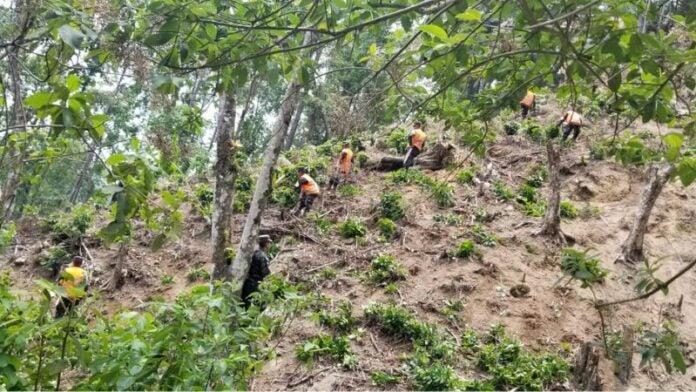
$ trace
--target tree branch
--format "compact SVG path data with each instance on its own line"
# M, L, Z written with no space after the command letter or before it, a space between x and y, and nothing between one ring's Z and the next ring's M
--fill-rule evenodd
M559 22L569 17L577 14L600 3L602 0L596 0L567 13L554 18L528 27L531 30L533 30Z

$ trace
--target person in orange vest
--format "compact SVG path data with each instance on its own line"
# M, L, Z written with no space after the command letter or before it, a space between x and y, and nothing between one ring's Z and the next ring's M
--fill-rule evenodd
M536 103L536 96L532 91L528 90L524 98L520 101L521 111L521 115L522 119L526 119L527 116L530 110L534 108Z
M70 266L65 269L64 274L70 275L71 279L60 278L59 284L67 291L70 289L79 288L86 292L88 285L86 272L82 267L83 259L78 256L74 256L71 266ZM81 299L68 293L67 296L62 296L60 297L56 308L55 317L57 319L62 317L73 309L77 305L78 305Z
M345 141L347 142L343 142L343 149L341 150L341 154L336 161L336 177L331 179L331 184L329 184L329 188L335 189L340 182L340 177L343 177L343 182L348 182L348 178L355 162L355 157L352 150L350 148L350 142Z
M573 141L575 141L579 135L581 126L583 125L583 119L582 115L572 110L569 111L565 112L562 118L557 124L558 126L563 125L563 130L562 141L565 141L572 131L573 134Z
M421 153L424 147L427 136L421 128L423 124L419 121L414 121L414 128L409 132L408 139L408 150L403 162L403 166L407 169L413 166L414 159Z
M300 193L300 199L297 214L301 217L310 210L316 198L320 196L320 189L316 181L307 174L307 168L298 168L298 181L296 185L299 187Z

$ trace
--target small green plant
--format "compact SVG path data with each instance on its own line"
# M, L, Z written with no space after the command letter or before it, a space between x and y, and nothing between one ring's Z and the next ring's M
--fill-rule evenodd
M520 124L517 122L511 121L506 123L505 123L503 127L506 134L509 135L513 135L517 134L517 133L520 128Z
M391 148L397 153L402 154L406 152L408 145L408 134L406 130L399 128L392 131L387 140L387 145Z
M526 120L522 125L520 130L534 142L537 143L544 141L546 134L545 130L537 123L532 121Z
M324 268L319 272L319 277L324 281L328 280L332 280L334 279L338 276L337 271L333 268L329 266L328 266Z
M391 219L393 221L398 221L406 216L404 205L403 197L400 193L396 192L388 192L381 194L380 199L379 207L378 207L380 215L385 218Z
M186 277L189 282L202 281L206 281L210 280L210 275L208 271L202 267L196 267L190 268L187 272Z
M470 240L464 240L459 244L457 248L454 252L454 256L460 258L468 258L475 255L475 245L474 241Z
M347 368L354 368L357 364L357 357L352 352L350 348L350 341L348 337L342 336L337 337L328 335L320 335L296 347L295 351L297 359L303 362L311 364L316 360L322 357L328 357L340 363Z
M4 228L0 230L0 254L11 244L14 237L16 233L16 228L14 222L10 222L6 224Z
M407 273L406 269L391 256L389 255L379 255L371 261L371 270L368 272L367 277L370 282L374 284L379 284L393 282L406 279Z
M588 219L599 218L601 215L601 210L599 207L591 205L590 203L585 203L581 208L579 212L579 216L583 219Z
M428 182L429 178L420 171L416 169L407 170L403 168L390 173L387 177L392 184L411 184L413 183L421 185Z
M498 242L498 238L494 235L488 233L482 225L477 224L473 226L472 231L475 237L477 242L483 245L488 247L492 247L496 246Z
M469 167L469 168L461 170L457 173L457 177L456 178L459 183L465 185L472 184L475 177L477 173L477 168L475 167Z
M203 217L210 217L212 214L212 205L214 198L214 193L210 186L204 183L198 185L195 191L195 199L194 206Z
M571 280L578 280L583 288L589 287L596 283L602 282L609 272L601 267L601 263L599 259L588 255L589 250L579 251L572 248L564 248L562 251L561 264L561 268L564 274L568 276Z
M398 376L388 373L381 371L373 371L371 375L372 384L376 386L384 386L395 385L399 384L399 380Z
M474 217L475 221L480 223L492 221L495 217L495 215L493 214L488 213L488 212L485 208L481 207L477 207L474 211Z
M518 191L517 201L523 204L529 203L533 203L537 202L538 195L536 188L527 184L522 184Z
M683 351L684 349L674 326L671 321L666 321L655 331L647 330L643 331L638 341L638 348L641 355L641 359L640 366L643 367L655 360L659 360L662 364L666 371L670 374L675 370L682 374L686 374L687 366L684 359Z
M315 215L314 222L315 230L320 234L327 234L331 229L333 225L333 223L327 218L323 218L317 215Z
M299 199L298 192L291 187L286 186L282 186L273 189L271 196L271 202L284 208L288 208L292 207L296 205Z
M567 201L561 201L560 204L560 215L562 218L569 219L573 219L578 218L579 214L576 208L571 202Z
M352 304L348 301L342 301L338 307L338 311L334 313L328 311L324 309L313 314L313 318L321 325L331 329L339 333L349 333L357 326L358 320L352 313Z
M465 306L464 301L458 300L454 301L446 300L445 304L442 308L438 309L438 313L439 313L445 317L450 321L455 323L461 321L461 318L459 314L460 311L464 310Z
M250 190L237 190L234 195L233 208L233 213L242 213L246 212L249 208L251 202L252 194Z
M367 233L367 229L361 221L357 219L348 218L344 222L339 225L339 232L342 237L347 238L355 238L364 237Z
M441 214L437 214L432 217L434 221L439 223L443 223L449 226L459 226L464 223L462 218L458 215L454 213L449 213L445 215Z
M391 219L387 218L382 218L377 221L377 225L380 232L383 237L388 241L392 240L394 238L396 231L396 225Z
M341 184L337 189L338 194L342 197L346 198L350 197L353 197L359 194L360 194L361 190L360 188L354 185L348 184Z
M499 199L505 201L509 201L514 199L515 195L512 189L503 182L498 180L493 183L492 191L495 196Z
M173 276L166 274L161 278L161 284L164 285L169 285L175 282Z
M451 207L455 205L454 192L453 186L443 181L434 181L429 188L430 188L431 195L435 200L438 207L443 208Z
M69 239L74 240L78 240L84 237L94 219L95 212L94 207L86 204L82 204L73 208L70 213L53 215L42 221L42 226L50 231L54 240L59 241L64 241Z
M412 365L409 371L412 378L413 389L419 391L440 391L461 390L462 381L456 375L450 366L440 363L426 363L421 366L417 365Z
M546 212L547 206L546 202L542 201L537 202L528 202L523 205L523 211L527 216L540 218L544 216Z
M70 263L71 257L70 255L61 244L49 247L46 252L43 252L39 258L39 262L42 267L45 268L51 272L52 276L56 276L60 270L63 265Z
M540 188L543 184L543 183L548 177L548 172L546 166L541 164L537 164L532 168L532 172L530 176L526 181L526 184L532 187L536 188Z
M391 295L393 294L397 294L399 291L399 287L395 282L391 282L386 285L384 290L385 294Z
M363 151L361 151L356 154L356 160L360 168L365 167L369 159L369 156Z

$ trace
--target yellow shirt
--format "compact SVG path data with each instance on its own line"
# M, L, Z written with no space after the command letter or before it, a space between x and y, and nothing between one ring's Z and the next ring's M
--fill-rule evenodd
M71 275L73 279L71 280L61 279L60 283L66 291L69 289L73 289L79 286L83 286L85 282L86 272L80 267L72 266L65 269L65 273Z

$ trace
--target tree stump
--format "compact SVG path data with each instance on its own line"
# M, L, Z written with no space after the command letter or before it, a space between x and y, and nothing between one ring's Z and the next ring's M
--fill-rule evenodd
M598 347L593 347L591 343L588 342L583 344L576 355L573 374L574 378L575 387L577 390L590 391L595 391L602 390L602 381L601 381L599 365L602 354L602 349Z
M451 143L438 143L429 148L422 154L415 158L414 163L414 167L429 170L440 170L446 166L454 162L455 158L454 156L455 148ZM403 157L385 156L378 161L367 165L367 168L379 171L394 171L403 167Z

